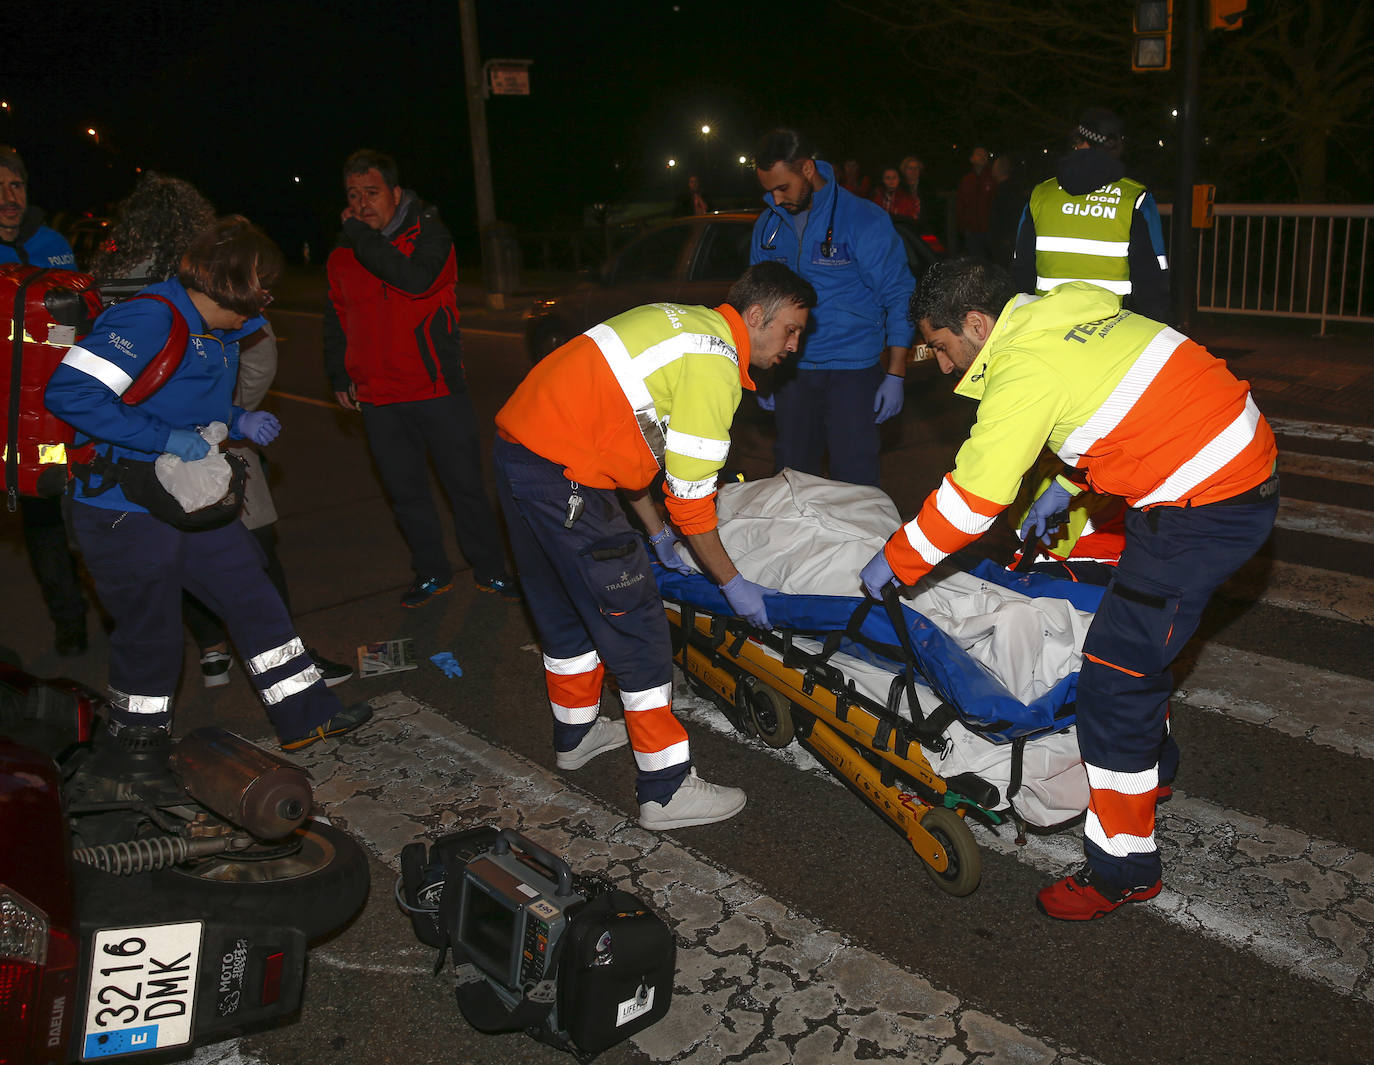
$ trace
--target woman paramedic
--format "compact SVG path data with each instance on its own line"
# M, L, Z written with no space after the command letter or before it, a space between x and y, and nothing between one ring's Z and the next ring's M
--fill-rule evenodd
M173 696L183 662L181 600L185 588L222 618L259 692L284 750L295 750L362 725L372 714L366 703L344 708L323 683L267 574L262 549L239 520L204 531L186 531L167 524L127 498L121 485L93 476L76 484L71 523L102 602L116 623L110 642L110 733L141 744L170 733ZM229 427L229 435L266 446L281 429L274 415L232 405L238 367L238 339L264 326L261 312L271 298L267 288L280 274L283 257L267 236L240 215L218 219L191 242L174 277L146 287L137 298L112 306L97 319L89 335L71 348L48 384L45 403L113 462L123 457L149 463L165 452L188 462L205 457L210 446L197 430L219 420ZM135 406L120 398L165 347L180 317L190 333L178 365L161 387Z

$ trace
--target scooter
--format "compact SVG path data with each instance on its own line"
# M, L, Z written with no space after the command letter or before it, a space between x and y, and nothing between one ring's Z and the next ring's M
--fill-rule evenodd
M0 665L0 974L0 1062L67 1062L182 1050L278 1023L300 1007L308 944L340 929L362 907L370 883L366 857L352 837L313 816L309 778L301 768L221 728L201 728L174 742L162 729L125 729L113 735L99 723L104 706L99 696L67 681L42 681L12 666Z

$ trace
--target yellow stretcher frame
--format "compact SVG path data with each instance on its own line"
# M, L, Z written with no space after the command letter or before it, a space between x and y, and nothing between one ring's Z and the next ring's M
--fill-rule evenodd
M956 792L932 769L919 744L865 704L869 701L852 689L826 682L824 671L798 667L769 654L758 641L756 632L737 619L717 616L696 607L665 601L665 609L673 637L674 658L695 690L715 700L736 727L778 749L797 739L908 840L938 888L958 898L973 893L981 879L982 857L964 817L971 808L996 824L1001 817ZM684 613L692 620L689 628L683 628Z

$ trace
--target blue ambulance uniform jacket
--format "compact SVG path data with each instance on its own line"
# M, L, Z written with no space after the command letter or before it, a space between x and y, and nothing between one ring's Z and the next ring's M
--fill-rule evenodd
M888 346L910 347L916 334L907 310L914 286L904 247L887 213L879 205L859 198L838 186L831 164L816 159L815 165L827 183L814 194L802 238L799 242L792 215L775 206L772 192L763 195L767 208L756 221L751 240L750 264L778 260L812 283L819 299L810 316L811 324L802 341L797 368L805 370L858 370L875 366ZM828 257L824 244L834 218Z
M236 331L208 330L182 284L175 278L146 287L142 292L161 296L171 302L186 320L190 333L183 359L169 380L141 404L129 406L119 398L163 347L172 329L171 311L158 301L133 299L112 306L97 318L89 335L71 347L50 380L44 397L48 408L88 438L97 441L113 462L124 456L151 462L164 451L171 429L194 430L215 421L225 422L236 439L242 408L232 404L238 369L238 340L264 326L263 317L251 318ZM76 498L91 505L114 510L142 512L146 509L128 501L117 484L98 494L89 494L102 487L98 478L92 476L90 488L77 481Z

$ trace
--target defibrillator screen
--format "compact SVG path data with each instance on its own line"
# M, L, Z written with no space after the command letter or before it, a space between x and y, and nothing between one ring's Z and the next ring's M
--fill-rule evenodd
M504 983L513 983L518 972L519 939L516 926L520 913L510 908L510 904L490 894L471 879L464 878L461 907L462 919L458 937L459 945L470 954L474 963Z

